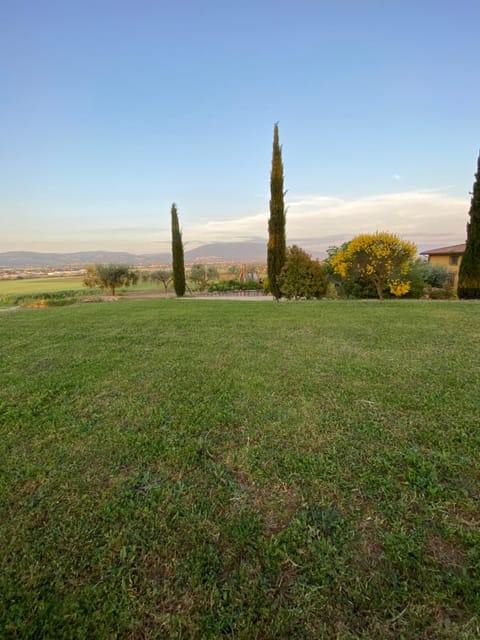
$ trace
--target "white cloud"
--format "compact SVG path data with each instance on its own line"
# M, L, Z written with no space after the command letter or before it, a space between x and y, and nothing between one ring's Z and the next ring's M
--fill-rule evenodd
M437 191L412 191L398 193L374 195L351 199L314 195L292 198L287 203L287 241L291 243L298 242L310 250L323 251L331 245L340 243L358 234L385 230L398 234L403 238L413 241L421 248L446 245L464 241L469 201L465 199L452 197ZM267 236L267 212L232 220L212 220L202 225L193 225L184 229L183 236L185 240L190 239L201 242L223 242L259 239L264 240Z

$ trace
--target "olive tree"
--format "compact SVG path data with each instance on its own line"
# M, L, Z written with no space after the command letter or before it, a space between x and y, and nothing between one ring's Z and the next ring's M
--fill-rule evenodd
M173 271L165 269L154 270L150 275L150 279L154 282L161 282L164 286L165 290L167 290L170 283L173 279Z
M131 269L128 265L118 264L96 264L86 266L86 275L84 279L85 286L92 287L98 286L103 289L108 289L113 297L117 288L121 286L129 286L136 283L138 279L138 273Z
M203 291L207 286L207 281L217 279L219 275L218 269L213 265L206 266L206 265L197 263L192 265L190 272L190 279L198 285L199 289Z

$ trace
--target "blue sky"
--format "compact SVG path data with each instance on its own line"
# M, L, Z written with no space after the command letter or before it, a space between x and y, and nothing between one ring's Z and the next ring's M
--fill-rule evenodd
M464 241L469 199L480 141L478 54L479 0L375 0L224 1L102 0L3 0L0 4L0 210L2 229L0 251L17 250L61 251L103 249L154 252L169 249L170 203L177 202L186 245L214 241L265 239L267 224L273 123L279 120L287 194L287 239L318 251L365 231L390 230L416 242L422 248Z

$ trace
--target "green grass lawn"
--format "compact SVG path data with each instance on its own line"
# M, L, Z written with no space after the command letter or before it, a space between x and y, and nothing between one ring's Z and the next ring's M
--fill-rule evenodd
M106 638L365 639L479 638L480 627L480 303L418 301L281 303L178 300L173 299L95 304L1 313L0 318L0 496L0 634L2 638L102 639Z

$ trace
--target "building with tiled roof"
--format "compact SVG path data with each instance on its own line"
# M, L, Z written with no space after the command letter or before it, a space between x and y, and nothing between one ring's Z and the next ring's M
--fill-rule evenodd
M428 262L433 265L439 265L447 267L447 268L451 274L451 281L454 288L456 290L458 282L458 273L464 251L465 253L466 243L460 244L428 250L420 254L428 257Z

